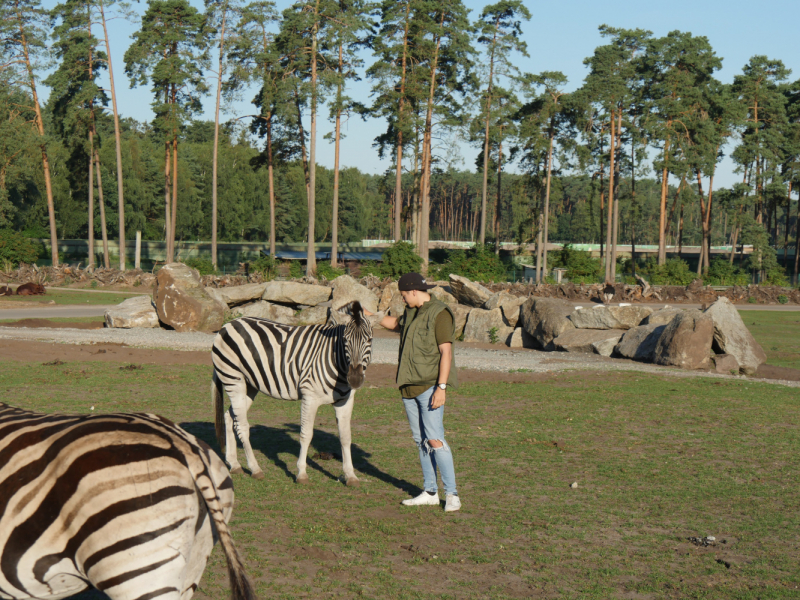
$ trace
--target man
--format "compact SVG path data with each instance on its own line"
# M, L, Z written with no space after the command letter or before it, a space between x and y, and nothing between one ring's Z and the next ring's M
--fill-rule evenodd
M419 496L404 500L402 504L408 506L439 505L437 468L441 475L446 497L445 512L459 511L461 504L457 491L452 451L445 440L443 418L447 387L456 387L457 381L453 351L455 318L449 307L429 294L428 290L436 286L427 284L419 273L408 273L399 278L398 289L407 307L400 319L388 315L379 323L387 329L400 332L400 347L396 381L399 386L414 441L418 447L424 482L424 490Z

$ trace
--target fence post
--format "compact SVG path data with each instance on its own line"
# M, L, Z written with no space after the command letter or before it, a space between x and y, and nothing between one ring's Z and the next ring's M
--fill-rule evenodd
M141 231L136 231L135 254L135 269L140 269L141 245Z

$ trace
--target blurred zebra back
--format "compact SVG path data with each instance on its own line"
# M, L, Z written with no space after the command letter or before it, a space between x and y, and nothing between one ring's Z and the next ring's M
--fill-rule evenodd
M0 403L0 598L63 598L93 585L114 600L189 600L195 591L215 542L220 540L228 563L232 598L248 600L255 596L227 527L234 501L232 480L225 464L208 446L167 419L151 414L70 415L33 413Z

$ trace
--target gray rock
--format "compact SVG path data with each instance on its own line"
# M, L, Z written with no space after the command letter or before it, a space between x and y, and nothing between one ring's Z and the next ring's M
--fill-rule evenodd
M213 298L205 291L198 272L182 263L170 263L163 266L157 273L153 297L153 301L160 321L180 332L195 331L210 333L219 330L223 325L226 306Z
M516 327L519 319L520 311L520 307L527 299L527 297L517 297L503 290L495 294L488 300L484 306L485 309L490 310L497 308L501 308L507 324L512 327Z
M596 341L591 344L594 353L602 356L609 357L613 354L615 348L624 330L605 330L609 333L613 331L621 332L619 336L615 335L607 338Z
M606 356L610 356L611 352L621 337L624 332L621 330L612 330L576 329L566 329L563 333L553 340L553 345L557 350L569 352L588 353L600 353L595 347L596 343L601 351L606 351L610 343L610 347Z
M323 324L328 321L329 311L329 307L318 305L318 306L306 308L302 310L294 316L296 325L314 325Z
M455 318L455 329L454 336L458 339L464 332L465 326L472 308L460 305L457 305L453 311Z
M384 288L378 305L379 311L382 311L391 316L399 318L403 313L406 306L398 289L397 282L392 282Z
M739 374L740 366L737 360L733 355L727 354L717 354L712 357L716 373L732 375Z
M540 347L534 338L521 327L514 328L514 330L507 343L510 348L538 348Z
M653 360L657 364L675 366L686 369L696 369L707 368L710 364L711 348L714 335L714 324L710 315L703 313L693 308L679 314L666 326L657 343Z
M353 278L348 275L342 275L330 282L333 288L332 299L332 310L338 310L345 305L352 301L359 301L363 307L369 311L374 313L378 312L378 296L365 286L360 284ZM310 304L305 301L304 304Z
M666 307L654 312L648 316L642 321L641 325L666 325L670 323L675 316L683 312L682 309L670 307Z
M471 281L465 277L460 276L450 273L449 277L451 292L456 298L460 304L462 304L473 307L482 307L493 294L486 288L480 284Z
M257 317L292 325L295 325L295 311L289 307L260 300L255 302L235 307L231 312L236 316Z
M265 288L261 298L265 301L308 306L315 306L330 299L331 297L331 288L325 286L291 281L272 281L265 284Z
M498 342L505 343L508 338L513 332L513 328L508 327L504 322L501 309L487 310L477 308L473 308L469 314L464 330L464 342L480 342L491 343L490 329L496 328L495 334Z
M756 341L745 325L738 311L728 298L721 296L704 313L712 317L714 329L713 349L720 354L730 354L735 358L741 371L746 374L751 375L755 374L759 366L767 361L767 357L763 349Z
M152 328L159 327L159 323L158 316L151 297L147 296L140 296L126 299L118 305L105 311L104 316L106 326L112 328Z
M651 308L639 305L619 306L608 306L598 305L594 307L576 310L569 316L576 328L583 329L629 329L638 325L653 312Z
M564 300L548 298L540 298L530 297L521 306L520 320L524 328L537 342L544 350L551 350L553 340L569 329L574 329L574 325L568 317L574 311L571 303Z
M220 288L206 288L206 292L213 297L223 302L229 307L261 299L268 284L266 283L254 283L237 286L231 286Z
M455 296L445 290L441 287L435 287L428 291L432 297L437 299L444 303L452 309L458 305L458 301Z
M647 325L641 325L630 329L625 332L620 341L615 347L614 352L623 357L646 362L652 362L654 357L655 350L658 340L666 327L666 325L652 324Z

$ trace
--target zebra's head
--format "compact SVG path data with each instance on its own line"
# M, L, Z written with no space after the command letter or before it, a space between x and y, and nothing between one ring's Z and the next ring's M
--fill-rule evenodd
M347 367L347 381L352 389L358 389L363 385L366 368L370 364L373 333L373 324L378 322L384 317L383 313L374 314L368 317L364 314L361 304L357 300L347 304L337 311L331 311L332 320L341 325L345 325L344 336L344 351Z

